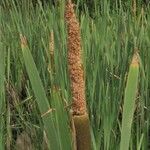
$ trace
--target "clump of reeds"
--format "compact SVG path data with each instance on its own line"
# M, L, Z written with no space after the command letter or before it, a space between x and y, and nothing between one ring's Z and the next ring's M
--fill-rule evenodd
M78 22L74 12L73 5L71 1L72 0L68 0L66 7L65 17L67 25L68 33L68 37L67 41L68 41L67 45L68 49L68 66L70 79L72 96L72 108L73 122L75 129L76 140L77 150L87 150L91 149L90 140L90 126L89 119L86 107L85 93L85 89L84 72L82 65L81 52L81 42L80 31L79 22Z

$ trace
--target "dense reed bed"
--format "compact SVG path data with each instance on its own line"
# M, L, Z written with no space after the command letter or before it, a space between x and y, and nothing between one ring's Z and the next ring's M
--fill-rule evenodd
M16 6L14 1L10 1L10 8L0 8L0 83L0 115L1 119L0 126L0 149L19 149L20 145L28 146L31 149L70 150L74 147L74 139L70 111L72 107L72 92L70 86L70 78L68 64L68 45L67 47L68 38L67 25L64 17L65 11L65 2L61 1L57 7L39 4L33 7L30 3L21 7ZM136 10L135 16L131 11L131 7L126 9L120 4L116 9L111 9L110 2L104 4L100 11L96 4L92 16L85 5L84 13L79 11L78 4L74 7L76 17L79 22L81 37L81 51L82 69L84 72L86 109L89 114L91 142L92 150L111 150L128 149L127 146L132 150L148 150L149 142L150 87L150 10L140 7ZM138 55L138 70L134 71L132 59L136 48ZM126 145L125 140L129 140ZM133 93L129 92L133 89Z

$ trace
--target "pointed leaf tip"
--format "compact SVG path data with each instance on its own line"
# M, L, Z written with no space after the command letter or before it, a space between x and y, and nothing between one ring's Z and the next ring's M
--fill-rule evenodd
M27 47L27 41L26 37L21 34L20 33L21 46L22 49L26 47Z
M139 65L139 54L137 53L136 52L133 56L131 64L133 67L138 67Z

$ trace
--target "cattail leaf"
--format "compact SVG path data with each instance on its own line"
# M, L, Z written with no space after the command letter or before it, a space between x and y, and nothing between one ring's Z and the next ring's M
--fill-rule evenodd
M5 76L5 51L2 47L2 43L0 43L0 57L1 55L0 64L0 69L1 67L0 72L0 149L3 150L5 149L4 142L4 134L5 120L4 116L5 108L5 90L4 86Z
M67 112L65 108L65 106L63 102L63 98L62 100L59 90L54 89L52 92L52 106L55 110L55 115L57 130L58 135L59 139L56 139L59 141L60 145L60 150L70 150L71 148L71 134L69 130L70 130L69 127L69 122Z
M127 83L125 91L124 103L123 108L123 115L122 122L121 137L120 150L127 150L129 149L129 145L131 134L131 130L133 119L134 112L135 108L135 103L137 91L138 80L139 70L138 56L135 54L134 54L129 70L128 76Z
M39 109L41 114L44 125L46 132L46 133L48 140L48 144L50 145L50 149L53 150L59 149L59 144L57 140L56 128L55 128L54 124L52 111L51 111L49 103L40 78L34 61L31 53L27 45L27 41L26 41L25 37L21 36L21 44L23 56L27 72L32 86L32 88L34 92Z

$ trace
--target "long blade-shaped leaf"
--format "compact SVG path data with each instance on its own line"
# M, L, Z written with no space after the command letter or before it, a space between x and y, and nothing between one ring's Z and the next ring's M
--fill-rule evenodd
M56 131L54 125L52 112L50 112L50 108L45 92L40 78L35 64L31 53L27 45L27 43L25 37L21 37L21 39L22 51L25 64L30 81L35 95L36 97L37 102L41 115L43 115L42 119L43 119L43 121L46 132L48 138L48 142L50 146L50 149L53 150L59 149L59 145L57 139ZM46 114L44 115L42 114ZM47 113L48 112L50 113Z
M59 140L61 145L60 148L62 150L70 150L71 148L71 136L70 131L68 127L68 123L69 121L67 116L67 112L66 112L61 98L58 91L53 91L52 96L53 94L52 103L52 104L56 111L55 110L56 114L55 112L56 116L56 120L58 128L59 139L57 140Z
M4 136L3 130L4 132L4 126L5 122L4 119L5 103L5 93L4 88L5 72L5 51L2 47L2 43L0 43L0 57L1 55L0 64L0 150L4 150L4 138L3 134Z
M125 96L124 100L123 113L122 126L121 135L121 139L120 150L127 150L129 149L129 145L131 133L131 129L133 117L134 112L135 108L135 102L137 90L138 79L139 69L138 59L137 55L134 55L132 61L131 66L130 64L129 72L128 76L127 83L125 91Z

